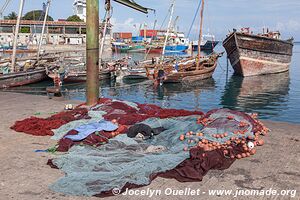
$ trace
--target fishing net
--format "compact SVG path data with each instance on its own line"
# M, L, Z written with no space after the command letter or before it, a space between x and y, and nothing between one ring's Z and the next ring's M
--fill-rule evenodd
M65 124L72 121L89 118L88 114L88 110L84 108L79 108L72 111L67 111L56 114L48 118L44 119L42 118L32 117L19 121L15 122L15 124L10 128L18 132L22 132L33 135L40 136L53 135L52 129L56 129Z
M134 103L123 101L101 98L97 105L88 110L80 105L72 111L62 112L45 119L33 117L17 122L11 128L17 131L35 135L53 135L52 139L58 140L58 151L69 151L69 153L58 157L48 162L51 167L63 170L66 175L49 187L54 191L72 195L95 196L111 195L113 188L123 189L138 187L150 184L152 180L158 176L177 179L179 181L201 181L204 175L211 169L226 169L237 159L248 157L255 154L257 146L262 146L265 142L259 138L269 131L257 118L256 114L250 114L224 109L212 110L205 114L200 111L192 111L169 109L164 109L155 105ZM76 128L85 124L98 122L101 120L116 121L119 125L118 129L112 132L104 131L97 131L80 141L73 141L63 136L78 134ZM130 126L138 123L143 123L153 128L163 127L164 131L148 140L139 140L135 138L130 138L125 134Z
M107 144L97 147L92 147L89 145L78 145L71 148L68 154L58 157L48 164L61 169L65 172L66 176L60 179L50 187L53 191L74 195L95 196L110 195L113 188L118 188L123 191L127 188L132 188L150 184L153 179L158 176L169 178L174 178L181 182L190 181L201 181L204 175L211 169L226 169L238 158L247 157L254 154L256 149L254 147L262 144L258 136L268 131L261 123L252 116L240 112L223 109L220 109L211 111L197 119L195 116L162 119L156 118L151 118L141 122L154 128L159 127L167 129L152 139L143 141L129 138L124 134L107 140ZM248 143L253 143L253 147Z
M81 124L85 124L98 121L104 118L106 120L111 120L116 119L120 125L132 125L136 123L152 117L164 118L181 116L198 115L203 115L203 112L199 111L191 111L172 109L164 109L160 107L155 105L145 104L139 104L125 101L115 100L105 98L101 98L96 106L94 106L89 112L86 108L82 108L83 104L71 111L65 111L57 114L45 119L41 118L33 117L28 118L21 121L18 121L10 128L16 131L38 136L55 135L52 139L59 139L69 131ZM59 129L54 131L53 129Z
M117 188L123 188L127 183L139 185L149 185L151 180L151 175L159 172L163 172L174 168L180 163L189 157L189 151L182 151L184 147L185 143L180 143L178 139L180 134L191 130L195 131L199 130L201 126L196 123L196 117L185 117L181 118L163 119L151 118L143 122L152 127L163 127L167 129L154 138L149 140L137 140L130 138L125 134L120 135L112 139L108 143L97 148L93 148L89 146L75 146L71 148L68 154L61 156L52 162L66 173L66 176L60 179L50 187L53 191L74 195L80 195L91 196Z

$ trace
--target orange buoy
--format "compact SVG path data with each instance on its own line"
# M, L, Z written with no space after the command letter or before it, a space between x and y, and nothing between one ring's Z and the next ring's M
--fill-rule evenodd
M256 153L256 149L251 149L250 154L253 155Z
M182 136L181 134L179 138L182 142L185 138L185 137L182 133Z
M261 139L257 141L257 145L260 146L264 145L264 140Z

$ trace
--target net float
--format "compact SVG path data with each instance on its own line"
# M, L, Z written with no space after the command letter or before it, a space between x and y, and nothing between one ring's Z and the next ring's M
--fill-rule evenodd
M250 150L254 148L255 146L253 142L248 142L247 145Z
M248 152L246 152L246 156L249 157L252 155Z
M246 157L246 153L242 153L242 157L245 158Z
M264 140L261 139L257 141L257 145L260 146L264 145Z
M234 116L230 116L232 115L228 116L227 117L228 120L233 120L234 118Z
M236 155L237 159L241 159L243 157L239 154Z
M229 153L228 150L224 150L223 152L225 155Z
M256 149L251 149L250 154L253 155L256 153Z
M182 133L182 136L181 134L179 139L182 141L186 138L185 137Z

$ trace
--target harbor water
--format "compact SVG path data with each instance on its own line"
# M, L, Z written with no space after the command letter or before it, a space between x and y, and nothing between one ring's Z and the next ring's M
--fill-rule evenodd
M172 108L192 110L201 110L206 111L216 108L228 108L242 111L259 113L261 119L280 121L295 123L300 123L300 45L294 45L292 61L289 72L276 74L244 78L233 75L233 71L230 62L227 70L227 66L226 53L219 61L218 66L214 74L212 79L201 81L189 86L177 84L166 84L155 89L150 81L123 81L119 80L106 82L101 82L101 96L104 97L130 101L141 103L149 103L158 105L165 108ZM85 101L85 83L66 85L63 87L64 93L67 98ZM45 88L53 84L50 80L35 84L11 89L7 91L16 92L21 92L45 95ZM138 53L133 54L118 54L113 57L131 56L134 61L144 59L144 54ZM220 52L224 51L223 47L219 45L214 50Z

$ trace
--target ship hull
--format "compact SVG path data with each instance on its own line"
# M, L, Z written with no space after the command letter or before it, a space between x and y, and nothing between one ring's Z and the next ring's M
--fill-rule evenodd
M243 76L251 76L269 74L284 72L289 70L289 66L291 62L293 44L291 40L287 41L264 37L261 36L249 35L235 32L231 34L224 40L223 45L227 53L227 55L236 74Z
M38 82L43 80L47 78L46 71L45 69L38 69L36 70L24 72L18 72L2 75L0 77L0 89L12 87L15 87L29 84Z
M219 41L212 41L208 40L205 44L200 46L201 50L206 51L213 51L214 48L218 45ZM192 47L193 51L198 51L198 44L193 44Z

